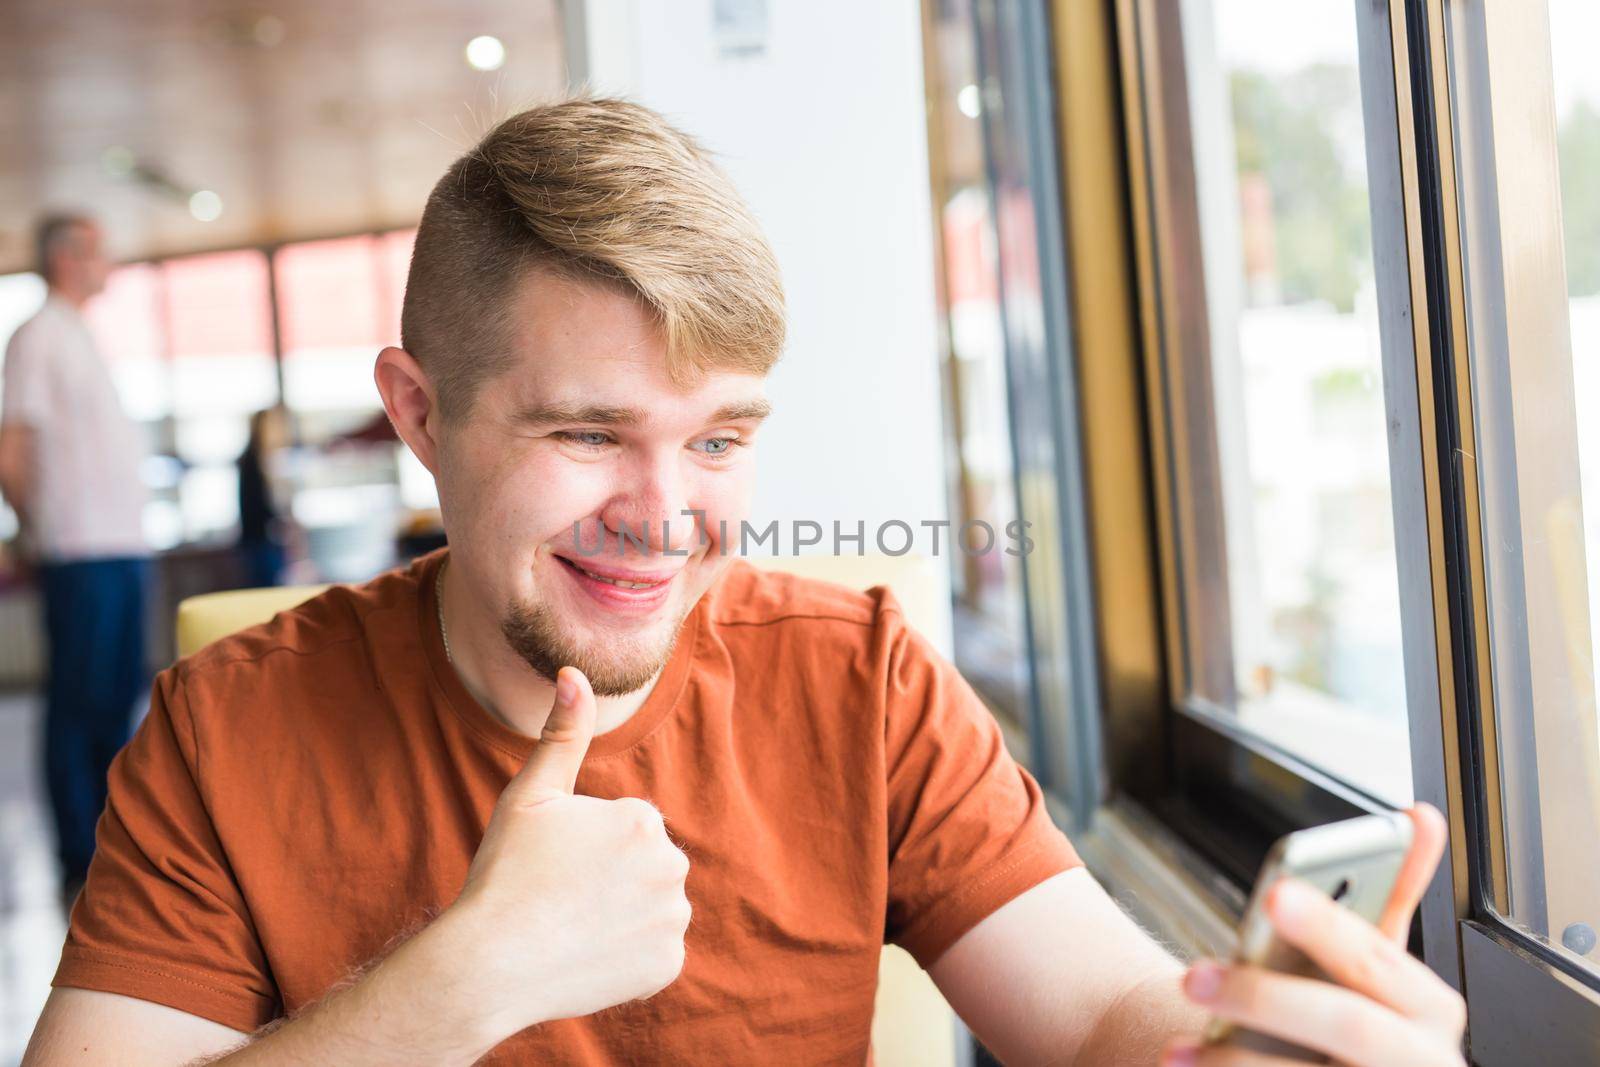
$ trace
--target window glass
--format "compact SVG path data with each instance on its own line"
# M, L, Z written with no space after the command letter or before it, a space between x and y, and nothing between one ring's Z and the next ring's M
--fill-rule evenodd
M1559 780L1543 784L1557 806L1578 809L1576 819L1557 819L1554 829L1563 836L1575 828L1590 841L1600 829L1600 731L1596 727L1595 677L1600 674L1600 627L1595 626L1594 605L1600 604L1600 67L1594 63L1593 44L1600 39L1600 9L1590 0L1550 0L1560 196L1576 415L1589 614L1590 660L1587 683L1574 709L1581 725L1569 738L1588 749L1578 763L1577 790L1562 790ZM1568 952L1600 970L1600 882L1594 857L1559 847L1545 861L1545 903L1554 905L1544 917L1543 931Z
M293 244L280 249L274 259L282 334L286 402L295 411L374 410L382 406L372 377L374 359L381 346L398 341L397 307L391 295L394 257L391 243L365 234L358 237Z
M159 269L145 262L116 267L108 276L105 289L84 308L85 318L108 365L128 413L135 419L149 422L172 414L172 399L162 326Z
M1600 604L1600 337L1600 75L1590 53L1600 29L1600 13L1590 0L1550 0L1519 12L1521 37L1493 25L1493 10L1468 7L1455 12L1450 39L1469 334L1469 349L1494 718L1484 744L1493 757L1488 784L1493 904L1523 931L1600 970L1600 868L1587 844L1600 836L1600 733L1596 721L1596 604Z
M998 246L984 142L984 94L978 69L976 23L968 0L949 0L936 6L930 62L930 147L943 275L948 489L953 530L970 521L984 521L998 533L1017 516L1010 418L1007 405L1006 341L1002 317ZM989 702L1019 725L1025 724L1027 674L1021 561L1000 551L973 555L951 550L956 659L964 674ZM990 105L996 104L997 85L989 89ZM951 544L946 533L940 551Z
M1600 9L1588 0L1554 0L1550 3L1562 228L1565 259L1583 499L1591 505L1584 510L1589 603L1600 604L1600 424L1600 264L1600 67L1592 61L1592 43L1600 38ZM1600 628L1590 626L1595 659L1600 663Z
M170 355L174 450L183 467L175 490L184 540L204 540L224 537L239 519L235 462L247 439L249 415L277 402L277 374L272 353L271 313L266 256L252 249L177 258L159 263L165 328Z
M1196 345L1209 344L1209 367L1198 374L1209 381L1215 455L1189 457L1190 468L1216 471L1182 489L1221 517L1191 537L1224 541L1223 552L1208 548L1223 576L1192 586L1223 605L1206 617L1221 620L1225 633L1190 635L1212 653L1206 669L1190 664L1190 701L1227 716L1262 738L1385 801L1408 803L1411 787L1397 575L1354 6L1343 0L1283 4L1274 0L1202 0L1181 9L1205 292L1205 323ZM1188 604L1190 631L1199 618Z

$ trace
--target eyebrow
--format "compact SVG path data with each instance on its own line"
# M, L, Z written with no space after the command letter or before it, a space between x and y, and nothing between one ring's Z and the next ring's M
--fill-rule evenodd
M632 409L592 405L571 405L558 403L520 409L514 413L513 420L518 423L533 426L541 426L568 423L633 426L642 421L640 413Z
M563 424L580 424L618 426L636 426L645 421L644 414L635 409L595 405L575 405L557 403L519 409L512 417L519 424L535 427ZM713 423L746 420L762 420L771 413L771 404L763 399L730 403L717 410L708 421Z

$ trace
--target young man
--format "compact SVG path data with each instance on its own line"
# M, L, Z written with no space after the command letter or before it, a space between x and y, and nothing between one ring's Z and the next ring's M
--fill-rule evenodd
M81 313L85 305L103 289L111 265L103 253L101 228L87 216L64 214L42 218L36 229L37 263L49 289L42 308L16 331L7 346L0 420L0 491L19 516L24 551L36 563L49 652L44 729L44 769L57 836L64 902L69 905L84 881L94 848L96 822L105 803L108 766L129 735L135 704L149 680L145 662L144 620L149 564L141 519L146 495L139 468L147 449L140 429L124 411L106 365Z
M723 553L749 507L767 372L783 343L782 297L773 256L732 189L693 142L635 104L584 99L513 117L446 173L424 211L406 296L403 345L378 356L376 381L397 431L436 477L451 547L356 589L341 588L177 664L158 679L150 717L116 766L98 854L27 1064L182 1063L197 1055L227 1064L808 1063L864 1061L881 943L908 947L982 1039L1011 1063L1151 1063L1169 1038L1193 1037L1212 1010L1338 1053L1351 1063L1460 1064L1461 1001L1397 943L1443 843L1437 814L1418 812L1419 846L1381 931L1298 886L1278 895L1278 924L1346 987L1201 965L1188 974L1125 918L1084 870L968 686L903 620L893 599L762 572ZM616 541L650 524L643 551Z

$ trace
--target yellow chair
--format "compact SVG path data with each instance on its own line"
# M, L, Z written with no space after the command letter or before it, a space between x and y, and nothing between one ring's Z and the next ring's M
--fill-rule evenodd
M955 1016L929 977L906 952L896 946L884 947L871 1036L877 1062L884 1067L953 1067L956 1059ZM945 583L936 558L910 556L804 556L751 560L759 565L858 588L888 584L901 604L908 622L924 634L935 634L943 624L942 593ZM326 585L224 591L187 598L178 606L176 628L177 655L186 656L221 637L264 621L325 591Z

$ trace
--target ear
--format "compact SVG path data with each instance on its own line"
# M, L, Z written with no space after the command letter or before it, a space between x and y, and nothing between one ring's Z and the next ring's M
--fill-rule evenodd
M397 433L427 469L438 478L438 446L441 418L433 385L415 358L403 349L388 346L378 354L374 373L375 381L386 411Z

